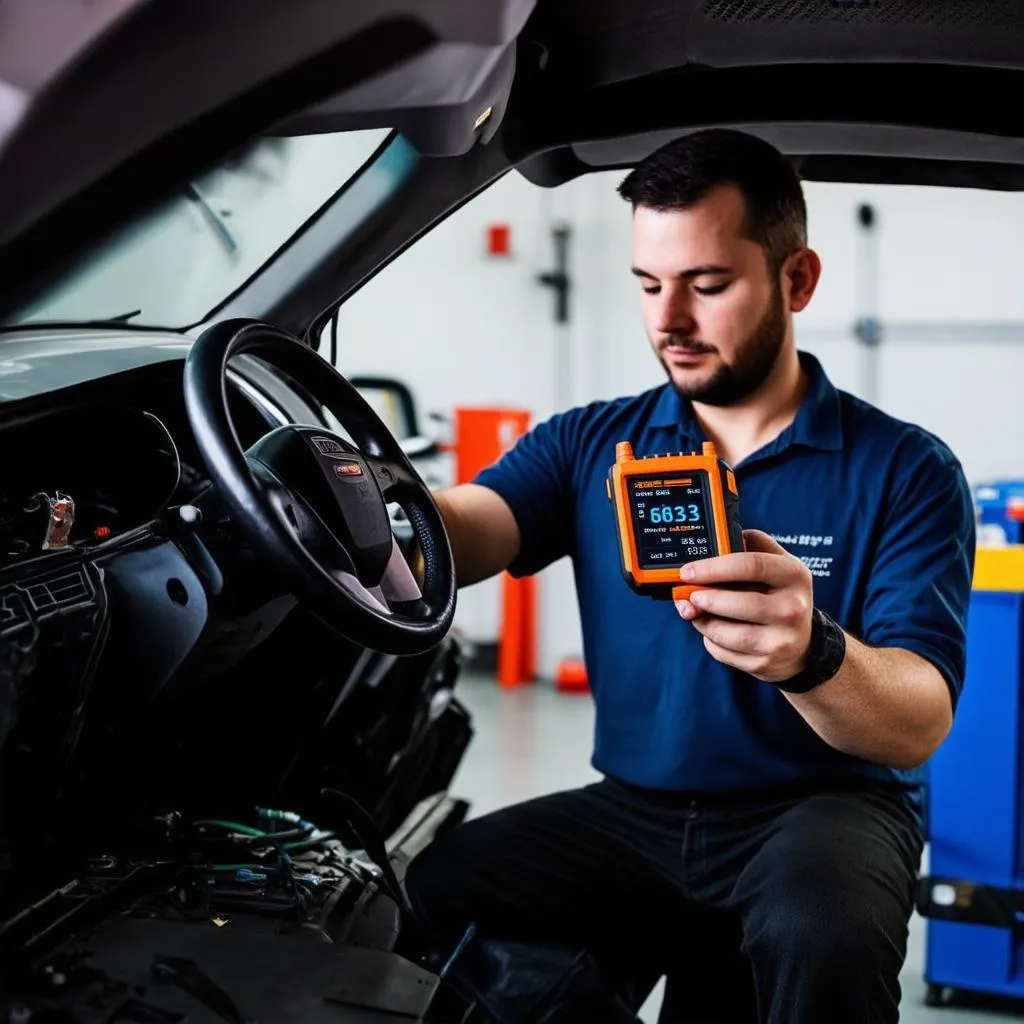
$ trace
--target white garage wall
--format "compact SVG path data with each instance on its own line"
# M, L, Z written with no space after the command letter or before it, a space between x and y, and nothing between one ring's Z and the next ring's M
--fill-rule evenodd
M448 411L457 404L508 404L531 408L538 420L569 404L634 392L664 380L640 326L637 283L630 277L630 210L613 192L619 176L601 173L550 192L534 188L517 175L509 175L434 231L345 304L341 318L341 368L346 372L388 372L412 385L423 408ZM995 476L1024 476L1024 457L1016 440L1024 435L1024 405L1018 395L1024 376L1024 290L1017 283L1024 265L1024 197L1011 194L809 183L807 187L811 240L824 259L823 278L814 302L797 320L799 344L819 356L838 386L863 394L865 353L851 335L864 287L863 238L855 218L859 204L869 202L878 214L878 315L891 332L878 357L878 405L941 435L959 455L972 482ZM569 565L560 563L541 575L541 672L549 677L559 657L579 652L579 626ZM548 228L559 217L571 222L572 322L564 329L553 323L553 294L536 283L536 274L549 269L554 256ZM463 593L458 621L472 637L494 639L498 622L497 587L487 582ZM488 258L483 251L488 223L510 223L515 256L508 260ZM557 343L569 346L569 381L553 382ZM945 325L941 341L927 325Z

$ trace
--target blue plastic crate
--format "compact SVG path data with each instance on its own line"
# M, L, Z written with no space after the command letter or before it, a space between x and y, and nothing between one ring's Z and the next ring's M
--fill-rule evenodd
M985 526L1000 527L1006 542L1012 544L1024 544L1024 522L1021 517L1024 516L1024 481L1016 480L997 480L974 486L973 495L979 523Z

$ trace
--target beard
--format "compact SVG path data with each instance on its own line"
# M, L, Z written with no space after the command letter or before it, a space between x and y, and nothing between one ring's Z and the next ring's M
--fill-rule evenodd
M659 355L673 388L685 399L713 406L729 406L741 401L759 388L772 372L784 343L786 332L785 314L781 288L776 285L770 303L756 328L738 350L733 365L721 363L709 378L682 386L673 378L670 366L663 355ZM661 345L675 343L695 351L715 351L712 347L695 340L680 339L672 336Z

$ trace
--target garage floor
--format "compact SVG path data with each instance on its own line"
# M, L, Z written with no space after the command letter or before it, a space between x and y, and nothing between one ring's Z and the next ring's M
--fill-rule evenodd
M589 764L593 718L590 697L560 694L545 683L502 691L492 679L468 675L460 684L459 695L474 717L476 736L453 787L457 794L471 800L473 816L537 795L584 784L598 777ZM1024 1020L1024 1009L990 1006L968 1009L959 1007L929 1008L923 1005L924 922L915 917L912 923L910 946L903 977L904 994L901 1018L907 1024L990 1024ZM642 1012L644 1021L656 1022L661 991L656 990Z

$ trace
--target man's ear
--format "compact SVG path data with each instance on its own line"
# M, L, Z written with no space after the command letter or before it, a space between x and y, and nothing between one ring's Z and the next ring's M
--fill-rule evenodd
M791 254L783 268L784 287L788 284L788 307L791 312L801 312L809 303L814 293L821 275L821 260L817 253L810 249L803 249Z

